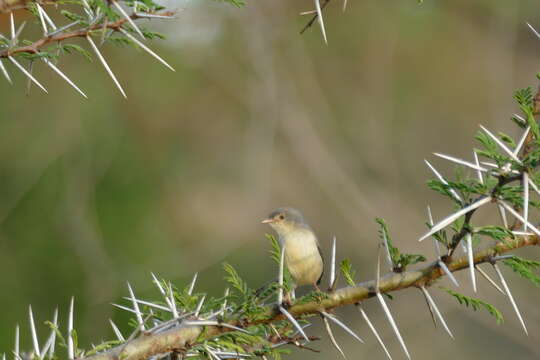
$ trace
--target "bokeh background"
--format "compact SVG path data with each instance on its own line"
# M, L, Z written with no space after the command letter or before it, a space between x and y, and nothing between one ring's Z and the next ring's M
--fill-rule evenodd
M127 295L126 280L133 285L138 296L158 297L149 277L152 271L182 287L198 271L197 290L219 295L224 289L222 262L231 262L254 288L274 276L276 269L268 256L269 245L263 235L271 230L259 222L273 208L287 204L301 209L318 234L327 254L332 234L338 237L338 258L349 257L362 280L373 278L378 237L374 217L385 217L401 250L433 255L432 243L416 241L425 228L427 203L432 206L435 218L442 218L452 207L424 185L431 175L422 160L437 151L470 158L478 123L516 136L517 130L508 119L517 109L512 99L514 89L537 85L535 74L539 71L540 41L526 28L526 20L540 28L540 5L535 1L474 0L428 1L421 5L411 1L351 1L345 14L336 0L325 12L329 46L324 46L317 26L302 36L297 33L308 19L297 14L312 8L311 1L249 1L244 9L209 1L183 2L178 20L154 25L169 38L150 45L177 69L171 73L142 51L105 45L103 51L129 96L123 100L97 60L90 62L75 54L61 59L62 68L91 98L85 101L54 74L40 64L33 72L50 89L48 96L34 87L25 97L26 79L11 68L16 86L0 81L0 353L12 349L15 324L22 325L25 348L32 347L28 337L27 306L32 303L39 323L49 319L58 305L65 320L70 296L76 296L76 326L83 346L113 337L107 319L112 318L128 333L127 316L109 305ZM397 293L390 305L414 359L535 359L539 357L539 290L505 270L532 335L525 338L507 301L480 279L479 297L490 301L503 311L506 321L500 326L486 312L467 310L435 287L433 292L457 338L453 341L433 325L420 292L412 289ZM354 307L337 311L368 341L362 346L336 328L337 338L351 358L385 359ZM404 357L377 303L370 299L365 306L397 360ZM327 340L312 344L323 352L295 352L290 359L332 359L340 357ZM450 176L453 166L433 158L439 169ZM525 249L520 254L538 259L539 249ZM472 295L468 279L461 274L463 292ZM1 16L0 31L8 31L7 16ZM499 221L493 214L484 214L483 223ZM319 324L309 332L324 334ZM29 35L40 28L27 25Z

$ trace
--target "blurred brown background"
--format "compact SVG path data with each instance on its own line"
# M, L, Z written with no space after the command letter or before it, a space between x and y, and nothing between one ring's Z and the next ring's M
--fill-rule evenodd
M536 1L469 0L414 2L416 1L350 1L346 14L336 0L325 12L329 46L324 46L317 26L302 36L297 33L307 20L297 15L312 8L312 1L251 1L242 9L207 1L184 3L178 20L156 26L170 39L149 44L178 70L172 74L142 51L106 45L103 51L130 98L124 101L96 59L91 64L77 55L63 57L60 66L91 98L86 101L40 63L34 73L49 88L49 96L34 87L26 98L24 77L14 71L16 86L0 81L0 325L0 350L11 354L15 323L22 324L25 348L32 347L28 337L27 306L33 304L39 324L50 317L58 304L65 320L70 295L76 298L76 326L83 346L113 337L107 319L112 317L127 333L127 316L108 305L126 295L126 280L132 283L138 296L157 297L149 276L151 270L181 286L199 271L197 290L219 295L223 290L221 263L228 260L256 287L277 272L266 252L270 248L263 235L270 230L259 221L276 206L287 205L301 208L319 236L327 254L332 234L338 236L338 258L350 257L362 280L373 277L378 237L374 217L386 217L397 245L403 250L433 255L432 243L415 241L424 230L426 204L431 204L436 220L451 210L450 203L428 190L424 183L432 176L422 162L437 150L470 159L478 123L513 135L517 134L508 117L517 109L511 97L516 88L536 85L540 43L526 27L526 20L540 28L540 6ZM539 291L506 270L532 336L525 338L508 303L480 279L479 296L492 302L504 312L506 323L498 326L488 314L465 309L434 287L433 292L457 338L452 342L440 328L435 330L419 290L397 292L390 305L414 359L538 359ZM368 342L361 346L337 328L336 334L350 358L385 359L355 308L338 310ZM365 305L397 360L404 357L378 305L371 299ZM327 340L314 344L322 353L296 352L290 359L335 359L337 353ZM432 161L448 175L453 167L439 160ZM471 296L469 280L461 274L462 290ZM525 249L520 253L538 259L538 249ZM0 18L0 31L7 32L6 16ZM309 332L322 333L320 325Z

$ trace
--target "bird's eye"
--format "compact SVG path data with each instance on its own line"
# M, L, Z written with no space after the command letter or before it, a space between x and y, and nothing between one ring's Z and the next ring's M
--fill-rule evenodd
M281 214L280 216L279 214L279 219L282 220L285 218L283 214Z

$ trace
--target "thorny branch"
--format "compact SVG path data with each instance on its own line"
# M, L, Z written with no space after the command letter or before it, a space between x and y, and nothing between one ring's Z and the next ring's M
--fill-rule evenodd
M143 360L155 355L169 352L180 349L184 352L197 341L203 341L211 338L221 333L231 331L231 329L221 326L204 326L188 325L154 335L142 335L128 343L114 348L108 351L84 358L86 360ZM352 304L356 304L375 296L376 280L371 280L352 287L345 287L328 294L328 298L319 302L315 301L293 306L287 310L296 318ZM387 274L380 279L379 288L381 293L387 293L429 285L439 278L445 275L436 262L434 262L418 270ZM474 256L475 264L479 264L493 261L494 256L528 246L536 246L540 244L540 236L521 236L506 241L478 252ZM253 322L247 322L243 319L238 319L228 324L246 329L250 326L262 323L270 323L285 319L277 307L267 308L266 319ZM450 262L446 265L453 272L468 268L468 258L464 256Z
M122 18L116 21L108 23L104 25L99 23L92 25L87 28L65 33L61 33L51 36L45 36L42 38L29 45L11 49L6 49L0 52L0 58L5 58L20 53L29 53L33 54L38 53L41 48L49 44L66 40L71 38L84 37L90 35L92 31L103 31L104 29L108 29L117 31L129 20L125 18ZM173 11L165 11L154 14L156 15L165 16L172 16L176 13ZM133 20L138 19L143 17L133 13L130 17Z

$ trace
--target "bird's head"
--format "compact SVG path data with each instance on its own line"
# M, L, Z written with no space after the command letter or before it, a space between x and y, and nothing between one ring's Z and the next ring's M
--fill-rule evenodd
M268 224L276 231L280 234L285 234L295 230L299 228L305 228L306 224L304 223L304 219L302 215L297 209L291 208L283 207L285 208L279 208L272 212L262 223Z

